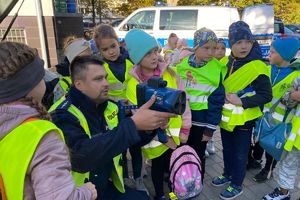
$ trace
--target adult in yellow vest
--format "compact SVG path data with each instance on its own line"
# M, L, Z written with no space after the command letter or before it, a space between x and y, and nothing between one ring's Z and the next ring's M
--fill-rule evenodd
M264 196L263 200L277 199L281 200L286 199L290 199L291 195L289 191L294 189L295 184L297 175L299 173L300 165L300 113L300 103L299 105L300 99L300 90L299 92L300 84L300 78L299 76L292 82L292 90L287 92L285 97L286 97L285 101L289 107L295 109L295 113L291 113L289 117L293 117L292 120L292 130L285 144L284 149L285 150L277 167L278 169L278 176L276 180L279 187L275 188L272 192ZM293 42L284 48L286 53L290 52L294 47L297 51L300 47L300 42L294 39ZM295 65L296 67L300 67L300 58L294 62L290 65Z
M72 63L70 69L73 84L70 88L69 92L65 100L54 105L51 113L53 121L63 132L71 154L71 161L73 174L78 184L82 184L87 179L94 183L101 199L147 199L149 198L145 192L141 192L128 188L124 188L121 163L119 155L130 146L141 141L141 136L136 130L151 130L161 126L166 126L169 118L173 114L156 112L148 109L156 99L153 99L141 110L130 118L126 118L122 122L118 123L118 110L115 104L108 100L108 89L109 85L106 79L107 73L103 66L103 62L97 59L90 57L76 57Z
M107 80L109 83L109 99L115 102L122 100L125 104L128 102L126 96L126 90L128 81L130 77L129 72L133 66L133 64L130 60L127 50L119 45L118 37L113 27L109 25L105 24L98 25L94 29L94 39L99 50L104 59L104 66L107 73L108 73ZM136 189L139 190L148 192L144 184L142 174L143 159L142 156L141 147L138 145L134 145L129 148L129 152L130 152L133 171L133 176ZM124 163L123 168L124 182L129 185L132 183L131 179L129 178L127 162L127 149L123 154ZM130 111L127 115L131 115Z
M294 57L298 50L297 44L297 40L293 38L277 39L271 46L270 51L269 59L271 66L269 66L271 71L271 80L273 97L272 101L264 106L264 112L269 110L272 106L282 98L286 96L285 94L291 87L293 80L300 76L299 65L289 64ZM263 182L270 178L272 174L272 172L276 165L276 160L269 154L265 151L266 160L265 165L259 173L254 176L253 180L257 182ZM291 108L287 107L285 104L286 101L281 101L275 109L272 115L274 119L278 122L283 122L291 110ZM264 151L259 142L255 144L254 149L252 155L253 155L252 159L248 160L248 164L247 167L255 166L259 166L262 158Z
M212 182L213 186L219 186L230 182L229 186L220 193L220 198L225 199L233 199L243 193L242 184L245 176L248 154L251 142L252 131L256 119L262 115L261 108L272 99L272 90L269 75L270 73L266 65L262 60L262 55L260 47L252 34L248 25L241 20L230 25L229 30L229 43L231 50L231 55L221 60L228 66L228 72L224 81L224 85L226 93L225 103L223 107L221 124L220 123L223 148L224 170L223 175L214 178Z
M176 74L173 70L167 67L166 63L159 62L158 45L156 39L140 29L134 29L129 31L125 37L125 41L128 48L130 58L135 64L135 65L130 73L132 77L129 81L126 93L128 99L132 104L137 105L137 99L136 88L137 84L147 81L151 76L158 76L167 81L167 87L184 90L184 86L181 79ZM175 149L180 142L180 137L182 142L186 142L191 124L191 114L188 104L183 115L171 119L169 127L166 131L168 134L168 140L166 144L160 143L156 137L142 148L144 154L147 159L152 159L151 175L156 195L155 199L164 199L163 180L165 169L169 167L171 149Z
M206 28L201 28L194 33L194 49L195 53L188 57L184 58L182 62L176 66L178 73L184 81L185 83L186 90L189 96L189 103L192 113L192 126L187 144L194 148L201 160L202 170L202 179L203 181L205 170L205 151L207 143L212 137L215 130L220 122L222 114L222 109L225 97L225 90L222 83L227 71L226 66L214 58L215 51L217 43L217 38L214 32Z
M43 80L44 72L44 63L38 56L37 50L20 43L6 42L0 43L0 60L5 61L0 64L0 138L0 176L4 186L6 197L9 200L36 199L44 199L46 200L55 199L59 200L64 199L92 200L97 198L97 193L93 184L87 183L77 188L70 172L71 167L68 152L64 143L64 138L60 129L50 122L50 116L41 104L41 100L45 91L45 84Z

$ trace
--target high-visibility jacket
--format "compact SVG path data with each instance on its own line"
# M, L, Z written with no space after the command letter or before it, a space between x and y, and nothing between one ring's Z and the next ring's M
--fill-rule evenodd
M269 110L288 90L289 89L291 88L293 80L299 76L300 76L300 70L295 70L283 79L274 85L272 87L272 94L273 96L272 101L266 104L265 104L263 112L269 111ZM273 114L272 115L275 120L279 122L282 122L283 120L287 109L285 105L281 103L279 103L277 107L275 109ZM270 71L271 70L271 66L269 66Z
M224 64L224 65L228 65L227 64L229 61L229 57L228 56L224 56L221 60L220 58L220 62Z
M115 76L109 67L108 63L104 63L104 66L107 73L108 74L107 79L107 80L109 84L109 89L108 93L110 98L111 99L116 102L121 99L125 99L126 97L126 90L128 81L131 76L130 76L129 72L133 66L133 64L130 60L126 59L126 65L125 78L124 82L119 81Z
M290 134L284 146L284 149L287 151L291 151L293 147L294 147L300 151L300 104L298 104L296 110L296 111L292 119L292 129Z
M222 73L222 77L225 77L227 72L227 67L214 58L210 61L204 66L199 68L191 67L188 62L189 58L187 57L182 60L182 62L176 66L178 74L179 74L185 83L186 91L189 95L189 103L191 110L199 110L208 109L208 97L218 88L220 80L220 76Z
M260 75L265 75L270 77L270 71L267 67L266 64L258 60L254 60L244 65L237 70L232 74L227 77L224 82L225 91L228 93L237 93L243 90L248 86ZM225 103L223 107L222 114L222 118L220 123L220 127L228 131L232 132L236 126L244 125L248 121L250 121L262 116L262 112L258 106L253 108L249 108L245 109L241 106L234 105L229 103ZM255 94L255 91L251 92L245 92L241 97L251 96ZM221 62L225 62L223 61L229 58L224 57Z
M63 76L59 78L59 82L58 82L60 86L64 91L66 93L67 93L72 83L72 81L70 77L68 76Z
M158 157L168 150L169 147L159 141L153 140L151 142L141 148L146 158L151 159ZM179 145L180 141L179 136L182 123L182 121L181 116L177 116L176 118L171 118L169 122L169 127L170 128L166 129L166 133L171 136L177 145ZM126 93L128 100L135 105L137 105L136 88L137 85L139 84L137 79L133 77L129 80ZM163 80L167 81L167 87L175 89L179 88L177 86L176 79L167 71L165 71L162 76Z
M8 200L22 200L24 196L24 183L27 170L33 157L37 147L40 141L44 136L44 135L50 131L54 131L58 132L64 141L62 131L49 121L36 119L37 120L29 120L24 122L15 128L3 138L0 142L0 174L3 179L6 195Z
M122 158L122 154L119 154L113 158L113 163L114 167L111 176L112 181L115 186L121 193L125 192L123 177L123 169L121 165L120 166L120 162ZM112 129L118 125L118 106L113 103L108 101L108 104L104 112L104 116L108 126L109 126L109 129ZM87 120L86 119L82 112L75 106L71 104L69 104L68 111L72 114L79 120L80 124L85 131L85 132L91 139L91 135ZM89 179L90 174L89 172L85 173L80 173L72 171L72 174L74 179L77 186L80 186L84 184L85 179ZM66 103L65 98L62 98L57 102L50 108L49 112L51 112L61 105L61 104Z

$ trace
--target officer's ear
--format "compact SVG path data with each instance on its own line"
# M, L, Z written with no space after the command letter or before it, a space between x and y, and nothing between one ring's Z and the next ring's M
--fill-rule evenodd
M84 89L83 86L83 81L79 79L75 80L74 80L73 84L75 88L81 91Z

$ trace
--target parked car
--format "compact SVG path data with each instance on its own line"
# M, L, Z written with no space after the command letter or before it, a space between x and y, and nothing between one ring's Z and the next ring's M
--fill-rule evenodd
M284 27L285 33L285 37L292 37L297 39L300 40L300 34L296 33L295 33L290 29L286 27Z
M296 33L300 34L300 25L289 24L285 26L287 27L287 28L291 30L295 33Z
M109 24L113 27L116 27L124 20L122 19L119 19L115 20Z

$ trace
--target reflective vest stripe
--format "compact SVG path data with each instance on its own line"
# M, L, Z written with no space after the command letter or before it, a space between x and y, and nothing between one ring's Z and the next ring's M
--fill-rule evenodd
M300 118L300 110L298 108L295 113L295 117L296 116Z
M212 85L202 84L197 84L197 83L189 85L189 83L190 82L188 82L185 80L183 81L186 86L187 86L188 84L190 89L200 90L202 91L211 92L213 91L217 88L213 86Z
M284 118L284 115L282 115L278 113L275 112L272 114L273 118L274 118L279 121L282 122Z
M229 122L230 118L223 115L222 116L221 120L225 122Z
M189 102L194 103L207 103L208 101L208 96L196 96L190 95L189 98Z
M162 143L156 140L152 140L151 142L143 146L143 148L154 148L160 145L162 145ZM171 132L173 133L170 135L177 137L179 137L180 131L180 129L172 128L174 129L169 129L170 133Z
M117 83L109 84L109 90L122 90L126 89L126 86L119 82L120 83Z

